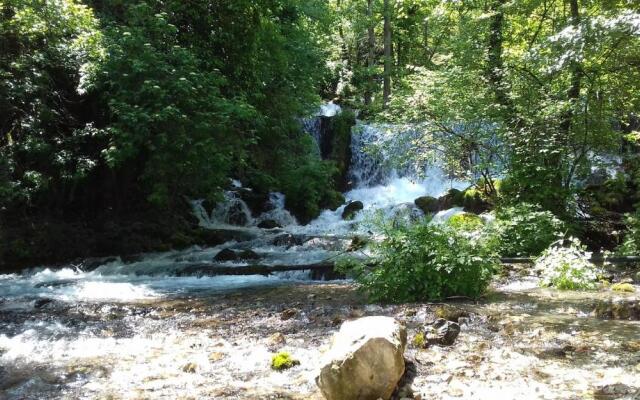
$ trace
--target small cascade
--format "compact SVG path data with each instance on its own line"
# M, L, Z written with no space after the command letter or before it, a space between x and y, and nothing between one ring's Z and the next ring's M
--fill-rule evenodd
M285 209L285 195L278 192L270 192L268 204L269 209L258 217L257 222L268 220L272 220L278 223L281 227L285 227L294 225L298 225L298 223L294 216L291 215L288 210Z
M250 226L254 224L254 220L252 216L251 211L245 202L240 197L236 191L226 191L224 194L224 201L218 203L212 212L211 217L212 220L223 224L237 226Z
M236 191L225 191L223 201L217 203L214 209L209 213L204 206L205 200L199 199L191 201L193 213L199 222L199 225L205 228L217 228L227 226L251 226L255 224L255 221L248 206L240 197Z

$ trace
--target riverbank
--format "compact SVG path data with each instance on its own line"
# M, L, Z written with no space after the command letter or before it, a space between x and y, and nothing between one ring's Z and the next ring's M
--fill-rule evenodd
M587 399L612 391L618 395L606 398L631 398L640 386L640 321L599 319L593 312L598 303L616 300L638 304L637 293L616 293L605 287L596 292L565 292L539 288L534 279L507 277L495 282L489 295L478 302L449 303L444 310L442 304L370 305L352 284L341 282L319 283L267 277L248 288L228 289L230 282L216 286L206 279L198 287L192 282L166 282L186 288L162 296L152 283L132 280L129 287L115 286L101 293L117 295L116 287L130 295L119 300L89 296L89 287L83 297L46 299L25 297L16 302L5 298L0 305L0 389L7 398L120 398L320 399L313 379L332 336L343 321L370 315L393 316L407 325L410 343L424 325L452 308L462 330L454 346L420 349L410 344L406 354L409 369L402 395L409 398L450 399L456 398ZM290 353L302 363L284 373L270 370L270 356L281 349Z

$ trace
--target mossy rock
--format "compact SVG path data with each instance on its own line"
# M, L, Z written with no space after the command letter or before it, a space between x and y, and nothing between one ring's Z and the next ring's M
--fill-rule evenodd
M476 189L471 188L464 191L462 195L462 203L464 210L468 212L472 212L478 214L488 211L492 207L485 199L483 195L480 191Z
M610 286L612 291L621 292L635 292L635 288L632 284L628 283L616 283Z
M431 214L437 212L439 209L439 204L438 200L434 197L428 196L421 196L414 200L415 205L420 209L426 214Z
M445 195L438 198L438 209L441 210L449 209L455 207L463 207L463 192L457 189L451 188Z
M300 364L299 360L293 358L289 353L285 352L279 352L272 356L271 364L271 368L277 371L282 371L293 367Z
M344 209L342 215L342 219L347 220L353 220L356 214L357 213L365 207L361 201L353 201L348 204Z
M484 224L483 220L477 215L470 213L462 213L453 216L448 220L447 224L451 227L457 230L462 231L469 232L478 230L482 228Z

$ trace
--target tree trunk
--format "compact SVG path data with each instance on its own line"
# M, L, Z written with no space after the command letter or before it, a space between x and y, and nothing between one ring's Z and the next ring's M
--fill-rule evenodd
M502 8L506 0L497 0L492 3L492 8L493 16L491 22L488 43L488 55L487 70L488 80L495 97L496 101L507 114L508 119L514 119L514 108L508 95L506 84L504 80L503 49L503 30L504 16Z
M367 66L367 82L364 97L365 106L371 104L372 92L375 86L375 80L373 72L375 61L375 27L373 19L373 0L367 0L368 34L368 43Z
M559 130L561 135L559 142L566 145L571 128L574 115L574 108L580 95L582 75L582 68L579 62L575 60L573 60L570 65L571 77L571 83L569 88L567 91L567 99L569 103L569 107L563 115L561 121ZM578 0L570 0L571 25L576 29L578 29L581 21L579 10Z
M389 0L384 0L384 68L383 91L383 107L386 108L391 92L391 70L392 66L391 37L391 8Z

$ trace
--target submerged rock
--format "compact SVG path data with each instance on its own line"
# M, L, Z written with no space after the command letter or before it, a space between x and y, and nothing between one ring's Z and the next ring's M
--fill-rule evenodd
M615 383L601 386L595 388L593 395L595 399L613 399L630 398L627 396L634 395L638 395L640 389L633 387L620 383ZM633 399L638 398L634 396Z
M233 250L226 248L218 252L214 258L214 261L222 262L227 261L234 261L238 260L238 256Z
M346 220L350 220L354 218L357 212L363 209L364 208L364 204L360 201L353 201L346 205L345 207L342 214L342 219Z
M469 317L469 313L464 310L457 307L452 306L448 305L443 305L435 308L435 315L439 318L447 320L453 322L459 323L459 319L465 317Z
M640 320L640 303L638 299L621 299L614 301L604 301L597 303L594 313L597 318L615 320Z
M266 219L262 221L257 225L257 227L263 229L270 229L281 228L282 226L276 221L272 219Z
M366 400L389 399L405 371L405 363L403 355L406 344L407 336L405 327L393 318L378 316L373 316L345 322L333 339L333 343L319 374L316 378L316 382L325 398L329 400Z
M183 372L188 373L196 373L198 368L196 363L189 363L187 364L186 364L181 368Z
M276 246L281 246L289 248L289 247L301 245L303 244L303 239L302 237L286 233L281 235L276 236L273 241L272 244Z
M283 321L291 319L297 316L299 312L297 309L293 308L288 308L290 309L285 309L285 310L281 312L280 316Z

